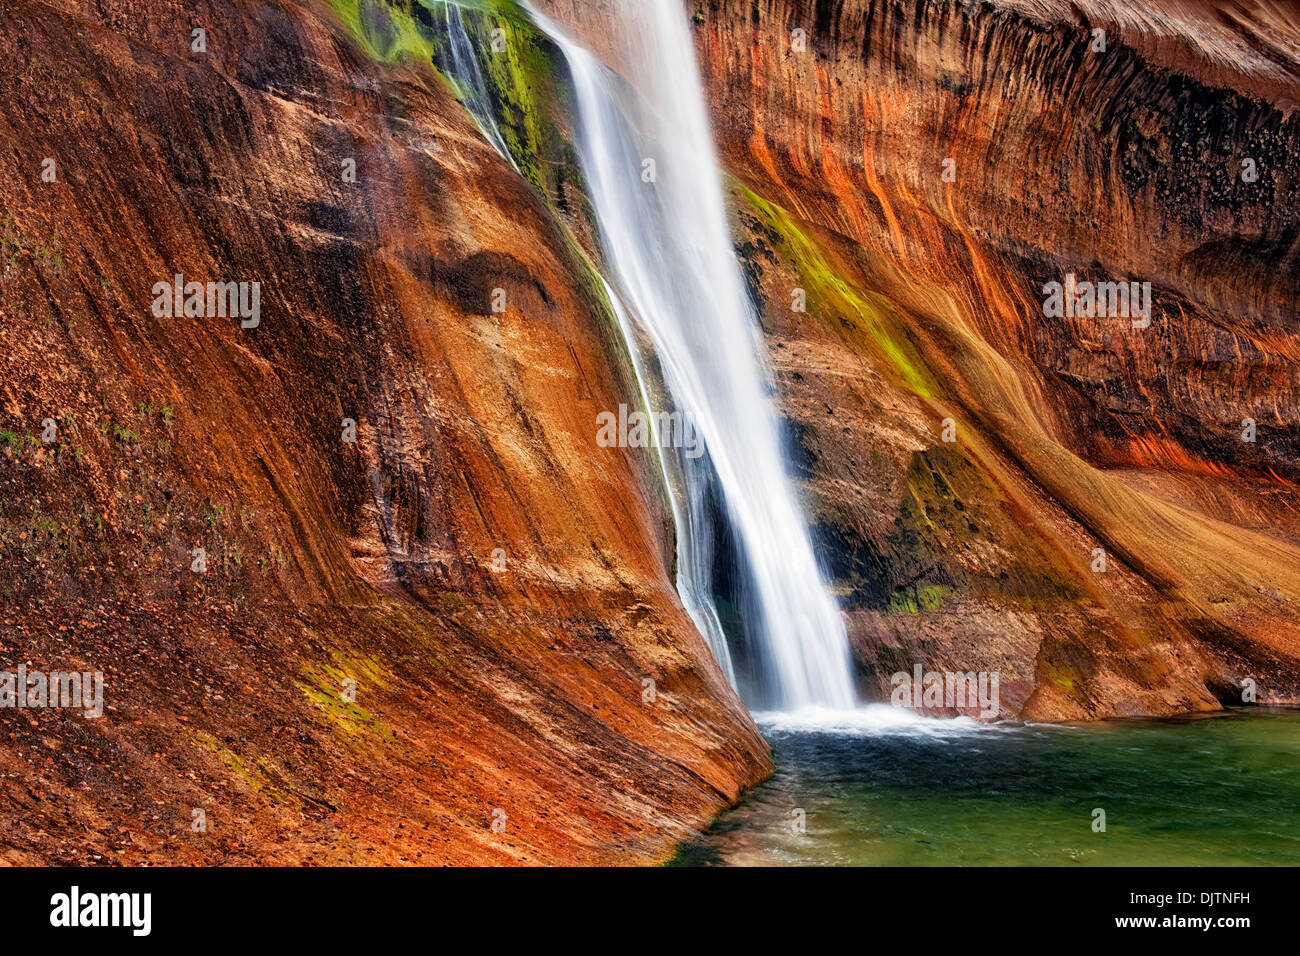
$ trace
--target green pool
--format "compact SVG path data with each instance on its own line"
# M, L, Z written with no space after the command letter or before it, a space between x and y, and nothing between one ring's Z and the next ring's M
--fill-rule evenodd
M967 721L927 721L877 706L850 720L801 720L759 715L759 722L773 748L777 774L719 820L700 840L680 849L678 865L1300 865L1300 712L1244 709L1207 717L1153 721L1114 721L1082 725L977 725Z

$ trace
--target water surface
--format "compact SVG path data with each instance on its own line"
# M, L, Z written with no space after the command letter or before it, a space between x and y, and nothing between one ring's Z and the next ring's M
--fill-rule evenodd
M969 721L925 720L885 707L871 707L853 716L795 719L759 714L758 721L774 751L776 776L716 822L698 842L683 847L675 863L693 865L1300 865L1300 712L1247 709L1206 717L1156 721L1117 721L1078 725L978 725ZM1105 810L1106 832L1093 832L1094 809Z

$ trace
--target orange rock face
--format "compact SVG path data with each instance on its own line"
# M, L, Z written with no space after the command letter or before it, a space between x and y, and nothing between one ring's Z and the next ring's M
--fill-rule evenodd
M1149 3L1140 16L1110 4L1005 3L739 2L698 5L697 36L726 168L737 178L738 229L754 286L765 299L770 341L829 564L845 597L868 690L886 697L889 674L920 662L939 670L1002 670L1005 712L1044 719L1168 713L1239 702L1248 679L1264 701L1300 700L1300 582L1295 518L1298 438L1295 244L1300 211L1292 161L1300 141L1295 27L1278 4ZM1150 282L1150 326L1126 317L1052 317L1045 303L1048 282ZM808 312L791 311L794 289L807 291Z
M654 861L770 770L766 748L674 594L672 527L656 470L636 452L597 447L594 420L633 394L625 354L581 255L595 253L577 185L553 165L535 175L545 198L488 147L458 102L376 4L240 0L216 12L141 0L14 0L0 35L0 147L0 625L0 669L102 671L105 715L1 707L0 857L11 863L612 863ZM1296 25L1282 3L1076 1L688 0L733 206L737 249L757 302L821 556L846 610L864 697L885 700L897 670L998 671L1004 716L1059 720L1216 709L1253 687L1260 702L1300 703L1300 525L1295 157L1300 138ZM1150 323L1051 311L1045 286L1078 282L1150 283ZM256 316L155 308L177 274L186 282L257 284ZM604 28L611 0L539 2L617 68L620 38Z
M589 278L540 197L484 143L462 108L428 67L376 65L323 4L243 3L201 16L207 50L196 53L181 3L19 3L0 32L4 212L0 380L0 668L103 671L106 713L97 721L63 710L3 710L2 856L13 862L617 862L665 858L678 840L768 771L767 749L683 612L673 588L671 523L653 470L632 452L596 447L594 418L630 394L622 352ZM155 284L185 281L259 283L257 325L226 316L155 314Z

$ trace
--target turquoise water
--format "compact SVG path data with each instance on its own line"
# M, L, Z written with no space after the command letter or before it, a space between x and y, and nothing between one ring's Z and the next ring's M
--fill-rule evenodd
M759 718L759 724L773 748L776 776L716 822L698 841L682 848L675 863L689 865L1300 865L1300 713L1249 709L1207 717L1154 721L1118 721L1079 725L975 725L966 721L927 721L830 729ZM1094 832L1094 809L1105 810L1105 832Z

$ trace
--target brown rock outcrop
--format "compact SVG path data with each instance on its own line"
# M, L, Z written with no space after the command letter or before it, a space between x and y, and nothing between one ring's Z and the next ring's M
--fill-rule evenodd
M570 160L553 140L520 176L491 151L426 61L430 50L389 11L419 17L418 4L268 0L210 4L15 0L3 29L0 197L0 668L104 670L108 711L99 721L65 711L1 710L0 856L11 862L618 862L653 860L768 770L766 748L681 609L670 580L674 545L658 479L643 457L594 446L593 419L630 394L625 358L577 247L592 246ZM1214 709L1255 681L1261 701L1300 702L1297 371L1297 27L1282 3L1160 0L1141 7L1098 0L688 0L732 196L738 249L758 302L822 556L842 597L866 695L887 699L890 673L911 668L1000 671L1004 714L1051 720ZM1153 322L1048 317L1042 287L1067 276L1152 283ZM153 314L154 283L258 281L261 320ZM609 0L549 0L540 4L617 67L620 38L602 26ZM508 135L563 138L516 102Z
M692 5L725 166L753 193L737 192L743 251L767 306L770 340L821 525L826 558L848 599L855 646L877 696L888 694L888 674L918 661L939 669L1002 670L1009 712L1042 719L1171 712L1241 700L1241 682L1253 678L1263 700L1300 701L1300 550L1295 532L1298 431L1297 244L1300 204L1291 161L1300 143L1295 25L1275 4L1159 3L1131 16L1113 4L737 1ZM1089 281L1130 280L1152 283L1153 321L1045 317L1043 285L1072 273ZM809 291L809 314L790 312L793 288ZM1107 551L1106 574L1093 572L1096 548ZM1246 418L1257 423L1256 442L1241 441ZM941 441L946 418L952 418L958 441ZM807 52L793 50L794 30L805 31ZM1106 30L1106 51L1094 50L1094 29Z
M613 862L655 859L768 770L766 748L680 607L671 582L671 526L654 472L630 452L595 447L594 417L629 394L621 353L590 279L540 197L484 143L462 108L427 66L375 63L325 3L16 2L0 31L4 227L0 285L0 668L103 670L107 713L98 721L65 711L3 710L2 857L23 862ZM260 325L247 329L235 317L156 317L153 286L177 273L192 281L260 282ZM193 50L191 29L206 29L206 52ZM193 809L206 810L207 832L192 829ZM55 182L42 181L44 158L54 159ZM195 548L204 548L207 572L194 572Z

